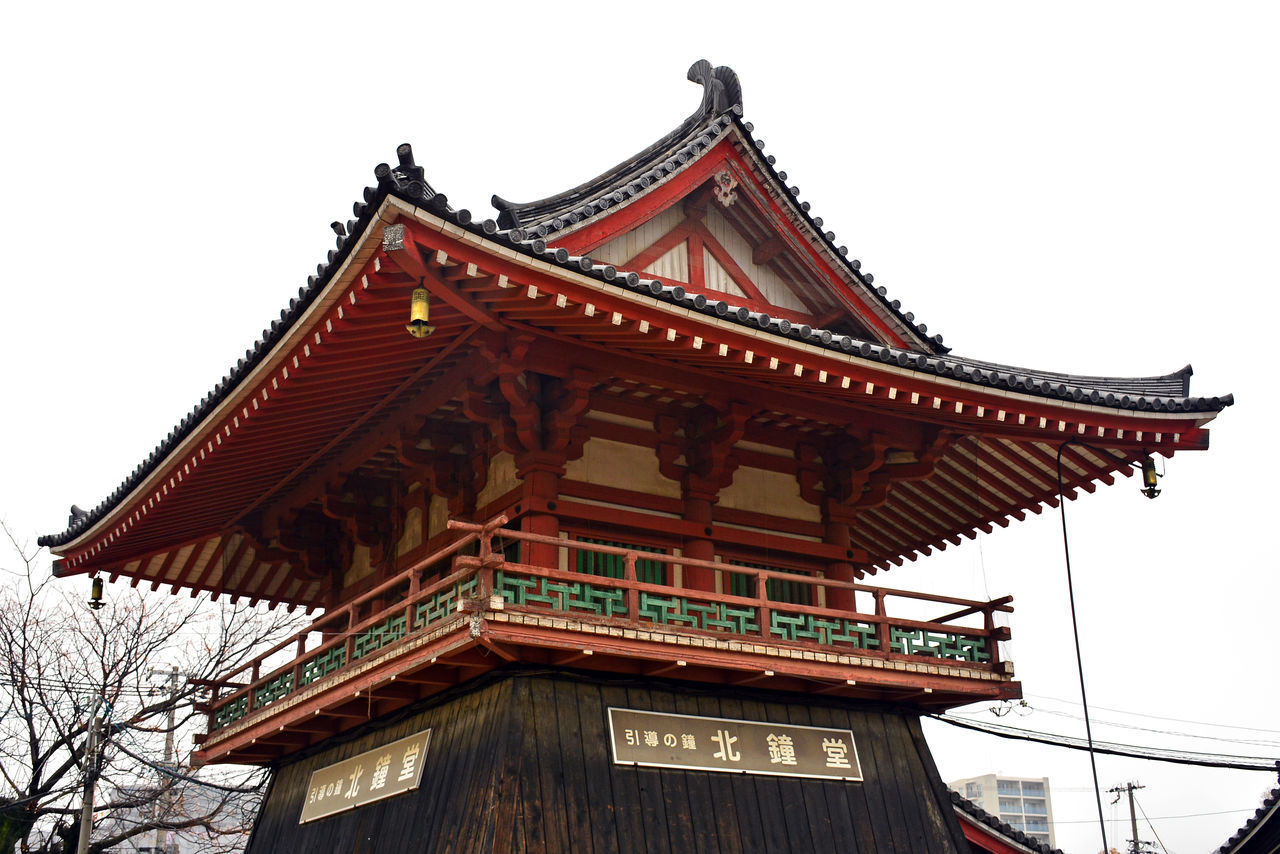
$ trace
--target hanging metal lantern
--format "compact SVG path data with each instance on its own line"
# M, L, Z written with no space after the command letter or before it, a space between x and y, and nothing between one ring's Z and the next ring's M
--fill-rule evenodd
M1155 462L1150 455L1144 457L1141 466L1144 487L1140 492L1150 499L1154 499L1162 492L1157 486L1158 479L1161 475L1157 472Z
M98 576L94 576L91 580L91 596L87 604L93 610L101 609L104 605L103 598L103 593L104 583L102 577Z
M411 311L410 322L406 325L406 329L414 338L424 338L435 332L435 327L429 325L429 296L427 290L421 284L413 290L411 297Z

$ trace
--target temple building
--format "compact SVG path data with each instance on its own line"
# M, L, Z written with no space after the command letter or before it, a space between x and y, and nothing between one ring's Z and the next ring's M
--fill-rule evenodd
M497 216L479 221L435 190L405 144L336 231L336 246L254 347L106 500L42 542L57 553L56 572L317 612L309 629L211 686L201 762L269 764L275 775L248 851L966 851L982 823L956 807L921 734L920 713L1021 695L1012 664L1001 656L1011 597L976 601L892 587L892 569L1140 471L1154 457L1208 448L1208 424L1232 398L1190 396L1190 367L1159 377L1073 376L957 356L859 266L754 137L734 71L699 61L688 72L703 91L696 111L657 142L594 179L534 203L493 198Z

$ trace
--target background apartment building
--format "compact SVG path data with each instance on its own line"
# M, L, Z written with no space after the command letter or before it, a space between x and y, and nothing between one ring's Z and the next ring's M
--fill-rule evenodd
M948 783L951 788L989 813L1035 839L1055 847L1049 778L1024 778L989 775L962 779Z

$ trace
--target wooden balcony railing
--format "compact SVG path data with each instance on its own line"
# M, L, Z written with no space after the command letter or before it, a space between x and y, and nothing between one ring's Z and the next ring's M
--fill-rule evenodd
M313 622L308 627L212 684L208 731L211 737L223 728L302 691L333 682L374 656L394 655L394 646L418 648L413 640L468 630L460 611L503 613L506 619L554 615L594 626L604 625L666 636L672 633L804 649L911 661L924 657L959 666L974 674L1000 673L998 641L1008 639L1008 629L995 626L994 613L1012 611L1010 596L985 602L879 587L748 565L716 563L593 541L547 537L503 528L505 516L483 525L453 521L448 526L463 536L401 573ZM715 569L739 595L641 580L675 578L675 567ZM514 542L555 547L560 558L557 567L535 566L510 560L493 542L498 536L508 548ZM890 612L907 609L906 602L919 608L939 605L946 613L917 619ZM815 604L834 600L870 603L869 611ZM291 654L290 662L270 670L270 663ZM779 589L790 591L790 601L778 601ZM424 580L447 564L447 575ZM463 554L475 542L477 555Z

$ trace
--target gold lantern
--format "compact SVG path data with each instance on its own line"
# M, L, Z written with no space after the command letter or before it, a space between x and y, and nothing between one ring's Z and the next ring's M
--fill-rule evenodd
M87 604L91 609L96 610L100 609L104 606L103 597L103 591L104 583L102 577L98 576L94 576L91 580L91 596Z
M406 329L414 338L424 338L432 334L436 328L429 324L429 296L427 291L420 280L419 286L413 290L411 297L411 309L410 322L406 325Z
M1157 486L1158 479L1161 475L1156 470L1155 460L1149 455L1144 457L1141 466L1144 488L1140 491L1148 498L1153 499L1159 495L1161 491Z

